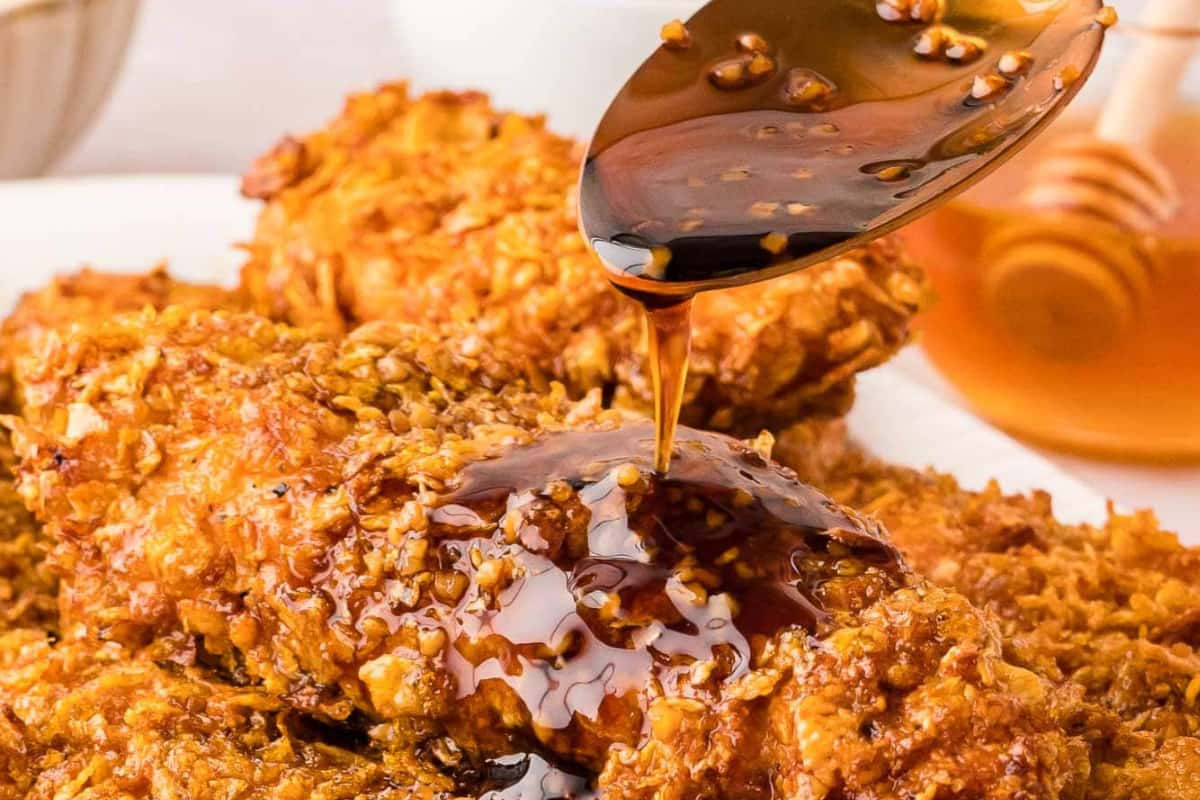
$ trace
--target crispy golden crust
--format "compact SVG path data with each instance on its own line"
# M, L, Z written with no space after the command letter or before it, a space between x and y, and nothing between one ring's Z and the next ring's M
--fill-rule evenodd
M810 423L783 434L775 455L839 501L879 517L915 568L938 584L960 591L1001 625L1007 658L1058 685L1057 713L1064 728L1089 740L1094 773L1089 798L1200 798L1200 705L1200 550L1182 547L1175 535L1159 528L1152 514L1114 515L1104 528L1060 524L1053 516L1050 496L1041 492L1026 496L1004 495L994 483L981 492L964 491L952 477L883 464L845 446L843 426Z
M391 752L362 736L362 742L345 741L289 710L283 702L252 687L238 687L213 679L204 669L154 662L144 656L128 657L119 647L82 641L52 645L41 630L15 630L0 636L0 798L38 800L65 798L111 799L141 797L224 800L228 798L417 800L445 796L453 784L402 752Z
M147 273L114 273L85 268L75 273L57 276L46 287L23 295L16 307L0 326L0 411L8 410L19 401L12 393L14 360L22 353L37 346L38 339L44 331L101 320L121 311L135 311L144 308L162 309L169 305L178 305L190 308L237 308L243 306L240 293L214 286L183 283L170 278L165 265L160 264Z
M74 637L56 644L58 577L45 557L48 544L12 485L13 456L6 431L0 442L0 631L0 798L26 798L170 796L205 798L407 798L444 796L453 783L415 760L411 752L368 741L365 731L352 734L361 741L349 749L338 743L343 736L299 715L278 698L249 687L238 687L186 664L187 651L172 651L175 664L154 662L150 650L132 658L123 648ZM187 307L236 307L236 292L175 282L161 266L149 273L124 275L87 270L57 278L44 289L25 295L0 332L0 366L7 382L13 363L38 351L44 339L75 326L96 323L120 311L176 305ZM6 393L4 404L19 405L17 395Z
M799 797L1055 798L1079 782L1080 747L1052 723L1049 684L1004 660L993 624L958 595L932 588L893 562L871 526L821 500L810 507L839 521L804 531L805 555L784 560L823 607L809 636L787 625L744 636L752 650L717 648L708 662L670 662L610 693L529 691L524 681L571 668L581 653L612 652L619 665L664 634L643 616L669 624L687 606L665 605L661 588L616 605L563 591L596 561L587 502L584 489L569 481L476 502L470 492L442 511L443 502L490 455L502 476L540 431L618 433L623 417L592 400L572 404L561 390L530 392L518 381L485 389L479 376L488 371L458 343L404 324L370 324L337 343L249 315L167 309L50 334L17 368L27 385L23 420L10 420L22 459L21 490L56 542L65 626L137 646L194 643L201 655L290 705L362 727L364 718L387 722L391 746L409 754L449 733L471 759L536 746L596 771L608 798ZM682 551L667 573L701 615L736 615L754 596L719 593L724 575L743 562ZM547 629L528 643L466 633L481 620L539 627L554 622L547 611L565 600L587 622L582 648ZM760 483L786 485L802 509L814 501L792 477L722 438L696 434L705 447L727 448ZM687 493L667 506L680 524L715 526L743 504L731 499L718 513ZM629 516L654 499L645 478L616 471ZM556 586L532 613L519 599L536 582ZM759 528L752 552L770 552L774 528ZM629 553L633 562L669 547L658 542ZM545 694L563 706L530 705Z
M1028 672L1004 662L994 648L992 625L957 594L924 590L902 590L870 607L855 626L844 628L811 650L793 638L784 641L774 667L791 672L762 707L729 704L714 711L683 713L668 719L669 735L654 738L637 752L610 758L602 780L609 797L682 800L705 796L729 797L898 798L1075 798L1083 781L1080 741L1032 733L1045 724L1048 686ZM754 766L766 764L775 777L770 788L752 783Z
M541 120L496 112L484 95L439 93L413 100L399 84L350 98L343 113L325 129L300 139L288 138L258 162L244 179L243 192L266 201L242 280L258 312L301 325L320 324L337 331L376 319L409 321L429 327L451 320L471 322L484 348L505 340L534 387L558 379L577 397L598 386L618 405L645 410L651 401L642 318L632 302L613 291L576 230L575 187L581 153L573 142L546 131ZM843 413L852 401L853 373L883 361L908 339L907 322L928 295L922 274L888 242L881 242L834 262L762 285L702 296L695 304L693 354L684 423L712 429L756 433L761 427L783 425L815 411Z
M13 362L22 355L36 350L47 331L98 321L120 311L180 305L191 307L236 307L238 294L217 287L186 284L172 280L162 265L145 274L115 274L86 269L56 278L44 288L24 295L11 315L0 326L0 413L20 405L14 386ZM44 557L48 546L36 524L12 486L14 460L6 431L0 434L0 629L27 627L51 630L57 626L57 579Z

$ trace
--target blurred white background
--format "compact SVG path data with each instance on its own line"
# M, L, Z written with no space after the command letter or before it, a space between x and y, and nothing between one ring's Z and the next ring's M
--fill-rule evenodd
M303 132L317 126L336 112L345 93L400 75L400 63L386 0L205 0L144 0L124 69L108 104L81 143L53 170L58 174L138 172L240 172L285 131Z
M123 73L108 104L90 132L53 171L57 174L140 172L240 172L284 132L303 132L319 126L339 109L346 92L367 89L386 79L410 78L422 88L485 88L502 107L536 113L552 109L551 124L558 130L585 138L627 76L657 44L659 26L674 17L688 17L704 0L286 0L144 0Z

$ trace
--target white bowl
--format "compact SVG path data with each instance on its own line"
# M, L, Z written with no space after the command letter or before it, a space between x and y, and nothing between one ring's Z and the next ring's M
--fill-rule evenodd
M0 0L0 178L30 177L43 172L75 143L101 107L120 68L136 16L139 0Z
M658 45L661 26L674 18L687 19L704 4L704 0L433 0L391 0L392 15L399 39L399 56L404 74L421 90L437 88L482 89L491 94L499 106L528 113L546 112L554 130L582 138L590 135L616 93L632 73Z

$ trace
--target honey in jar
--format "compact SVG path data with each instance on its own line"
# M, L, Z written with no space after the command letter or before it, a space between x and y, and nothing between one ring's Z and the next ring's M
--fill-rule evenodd
M1148 149L1173 180L1180 203L1171 219L1146 234L1120 230L1086 214L1057 217L1023 208L1020 199L1042 158L1066 137L1092 129L1093 118L1087 111L1062 118L1024 152L960 198L904 229L912 256L927 267L939 298L920 324L921 341L930 359L982 415L1018 436L1067 450L1122 460L1200 461L1200 136L1200 105L1183 105L1155 135ZM1115 266L1107 270L1077 265L1068 251L1056 250L1052 235L1041 243L1049 269L1023 272L1018 290L999 299L993 285L1004 271L1005 243L1002 232L1035 225L1080 239Z

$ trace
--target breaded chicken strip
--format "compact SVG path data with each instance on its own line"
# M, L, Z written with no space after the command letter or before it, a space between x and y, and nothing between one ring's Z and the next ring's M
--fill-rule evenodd
M396 323L364 326L337 343L254 316L167 309L51 335L17 367L26 382L24 420L9 419L22 460L20 490L50 531L62 572L64 625L130 645L178 641L289 704L361 730L367 721L384 724L393 746L429 754L467 783L486 770L485 759L534 750L598 781L602 797L639 799L803 797L866 800L888 797L994 800L1075 796L1087 754L1053 723L1050 684L1004 660L993 623L955 593L933 588L907 570L878 527L826 500L747 446L716 434L684 430L671 479L652 477L650 425L599 408L598 397L573 404L561 389L531 393L519 379L486 387L496 370L437 333Z
M510 341L533 387L560 380L575 398L598 386L620 406L648 410L652 399L642 318L635 304L615 291L577 231L576 185L582 152L574 142L548 132L541 121L495 111L484 95L438 93L412 99L402 83L350 98L342 114L325 129L300 139L286 138L244 177L244 194L267 201L241 277L258 312L300 325L319 324L338 331L372 320L400 320L431 327L450 321L471 323L477 331L476 350ZM908 339L908 320L928 296L923 275L889 242L880 242L830 263L762 285L700 296L694 307L694 338L684 423L752 435L815 412L844 413L852 399L854 373L882 362Z
M126 656L118 646L78 642L51 644L40 630L15 630L0 636L0 798L118 800L139 797L227 800L233 798L284 800L428 800L445 796L454 786L447 778L423 768L413 757L376 748L366 739L336 743L337 737L303 719L279 700L256 689L217 682L203 669Z
M1057 713L1065 729L1089 740L1094 764L1090 798L1151 800L1200 797L1200 549L1182 547L1175 535L1159 528L1152 514L1114 515L1105 527L1062 524L1054 518L1049 494L1006 495L994 484L979 492L963 491L952 477L884 464L847 445L841 424L809 423L784 433L774 454L839 501L879 518L915 569L938 584L959 591L999 620L1008 658L1060 687Z
M57 577L43 557L48 544L12 486L13 458L6 431L0 442L0 631L0 775L0 798L173 796L195 798L386 798L390 800L442 796L454 787L450 780L421 766L409 751L356 743L352 753L338 744L339 735L297 715L282 701L253 688L231 685L183 663L190 660L182 650L170 653L176 664L155 663L150 650L131 658L121 647L80 640L52 644L47 632L57 630ZM0 330L0 365L7 379L12 358L34 352L48 332L101 321L121 311L177 305L212 308L237 306L236 294L216 287L190 285L171 280L162 266L144 274L115 274L87 270L57 278L44 289L26 294ZM366 735L356 732L349 738L366 742Z
M0 326L0 412L20 405L14 389L13 360L21 354L36 350L45 331L103 320L116 312L179 305L191 307L237 307L237 294L217 287L186 284L172 280L162 265L145 274L115 274L86 269L74 274L57 277L45 288L24 295L11 315ZM46 541L12 486L14 460L6 432L0 432L0 631L15 627L55 628L57 582L51 567L45 563Z

